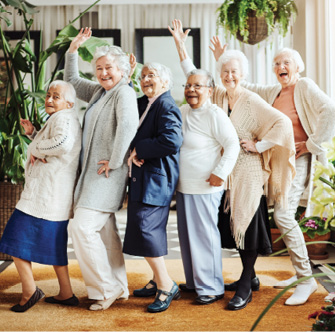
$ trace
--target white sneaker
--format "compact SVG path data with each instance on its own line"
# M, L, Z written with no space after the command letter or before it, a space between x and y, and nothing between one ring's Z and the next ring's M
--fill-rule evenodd
M107 309L119 298L123 295L124 291L120 288L120 289L115 290L115 294L111 297L107 299L103 300L99 300L92 304L89 308L89 310L94 311L106 310Z
M286 280L283 280L279 282L272 287L276 288L283 289L285 288L294 282L298 280L297 276L295 274L294 276ZM294 287L296 287L295 285Z
M318 287L317 283L314 278L305 282L298 284L293 294L286 300L285 304L288 305L300 305L305 303L308 299L310 295L316 291Z

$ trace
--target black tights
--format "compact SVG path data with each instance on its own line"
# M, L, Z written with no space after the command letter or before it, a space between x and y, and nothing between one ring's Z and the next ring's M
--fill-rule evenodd
M243 250L239 249L239 253L242 261L243 269L241 276L239 280L237 290L235 294L235 295L240 297L244 300L248 295L250 291L251 287L251 279L255 278L255 273L254 266L258 255L257 250Z

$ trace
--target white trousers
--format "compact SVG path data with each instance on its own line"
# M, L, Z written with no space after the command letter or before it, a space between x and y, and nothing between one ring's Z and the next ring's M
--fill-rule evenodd
M295 214L299 205L300 200L308 184L310 173L310 167L311 155L307 154L300 157L296 160L296 175L293 181L288 197L288 206L286 210L276 205L274 209L274 219L278 228L282 234L289 232L283 239L289 251L292 263L298 278L311 275L312 273L307 250L303 234L295 218Z
M125 291L121 298L128 298L129 294L125 266L124 257L122 251L122 245L118 230L114 213L107 213L84 208L76 208L74 218L70 223L71 231L75 253L84 279L88 294L89 299L101 300L109 298L113 296L116 285L120 287Z

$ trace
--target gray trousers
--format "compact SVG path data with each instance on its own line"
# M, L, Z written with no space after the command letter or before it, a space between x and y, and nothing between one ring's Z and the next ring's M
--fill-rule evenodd
M183 194L177 191L177 207L178 229L182 260L185 274L187 287L195 289L198 295L220 295L224 293L224 284L222 272L221 237L217 226L218 216L218 211L223 191L212 193L213 194L195 195Z
M295 214L299 205L300 200L308 184L310 173L310 167L311 155L307 154L300 157L296 160L296 175L293 181L288 197L288 205L287 210L275 205L274 210L274 219L278 228L282 234L289 232L283 239L289 251L290 257L297 276L299 278L306 276L310 276L312 273L304 238L303 234L295 218Z

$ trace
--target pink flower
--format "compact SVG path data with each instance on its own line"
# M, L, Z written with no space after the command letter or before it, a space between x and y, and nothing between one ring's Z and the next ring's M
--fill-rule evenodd
M314 319L318 317L319 312L317 311L313 313L308 316L308 320L309 319L313 318Z

